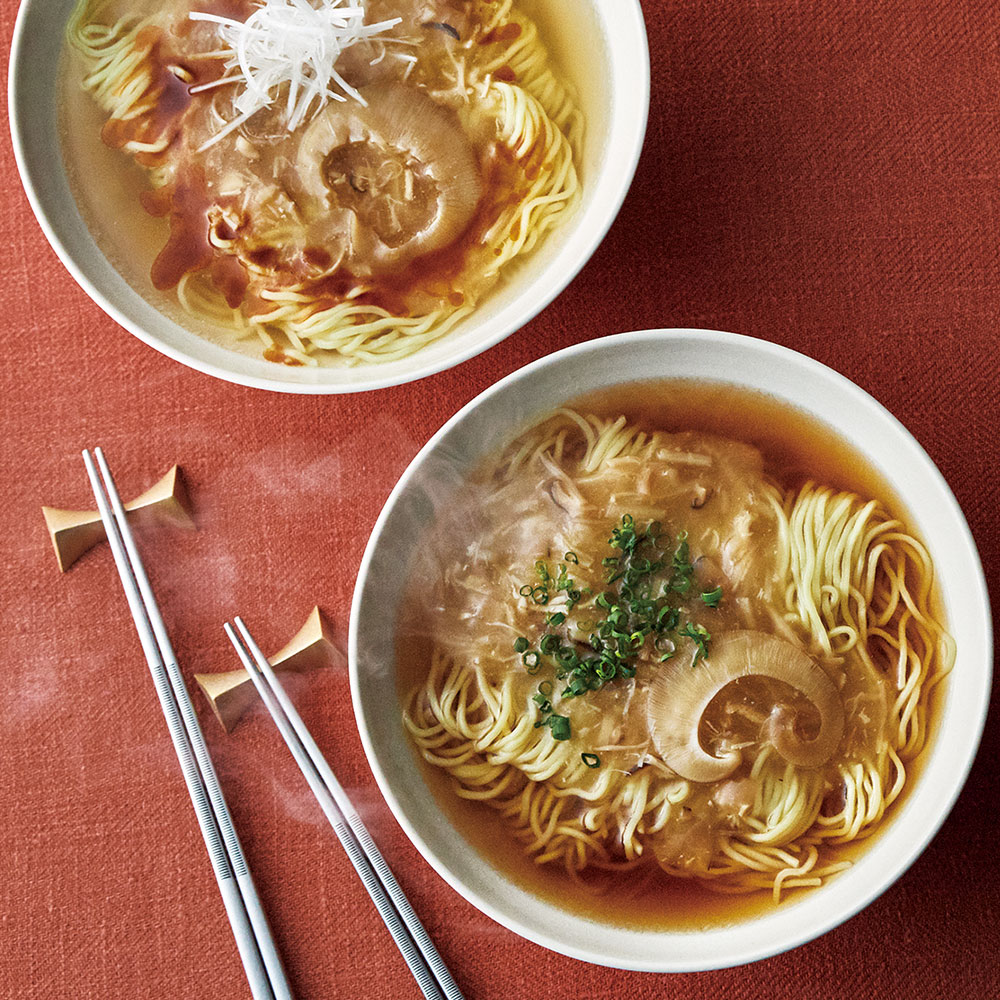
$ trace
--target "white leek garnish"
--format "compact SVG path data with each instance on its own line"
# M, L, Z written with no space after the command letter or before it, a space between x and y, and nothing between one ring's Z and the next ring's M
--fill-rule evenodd
M311 112L321 109L329 100L344 102L350 97L365 105L364 97L336 71L336 60L346 48L394 27L401 17L365 25L365 0L320 0L315 4L307 0L266 0L245 22L203 12L190 12L191 20L217 23L223 43L230 53L222 79L191 90L195 92L230 83L241 88L233 103L237 115L200 147L199 152L209 148L275 100L280 88L287 84L286 127L293 132Z

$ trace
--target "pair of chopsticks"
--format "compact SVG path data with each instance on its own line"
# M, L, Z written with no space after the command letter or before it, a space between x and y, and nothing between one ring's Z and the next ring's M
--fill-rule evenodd
M82 454L112 552L208 852L254 1000L292 1000L288 983L238 838L156 602L135 544L118 491L100 448L95 449L93 459L87 449Z
M84 462L128 602L210 858L254 1000L292 1000L286 977L165 627L127 521L126 513L101 449L83 452ZM347 797L243 622L236 618L237 633L227 622L225 629L289 747L424 994L430 1000L462 1000L462 996L437 951Z
M224 628L281 734L426 998L430 1000L462 1000L462 995L416 914L347 796L284 690L274 671L240 618L236 617L233 625L227 623Z

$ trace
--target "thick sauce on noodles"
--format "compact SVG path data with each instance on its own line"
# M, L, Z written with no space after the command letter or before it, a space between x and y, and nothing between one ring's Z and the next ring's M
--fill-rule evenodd
M737 460L756 461L746 445L760 452L766 477L786 496L793 496L808 481L878 500L887 516L902 517L903 507L872 468L852 448L815 421L767 397L709 382L642 383L576 400L571 407L577 412L613 419L623 414L629 424L672 433L695 432L730 439ZM735 895L709 891L701 878L676 877L652 862L648 848L643 862L625 870L606 871L591 864L572 877L559 862L536 864L504 818L488 805L457 797L448 767L432 767L422 761L424 772L446 815L492 864L523 885L559 905L607 922L637 926L694 927L738 921L773 905L779 893L760 889ZM427 599L428 580L419 571L402 613L398 659L400 697L412 712L414 690L425 684L435 647L449 631ZM849 760L854 742L861 745L872 737L861 730L889 725L879 703L891 704L895 697L894 683L886 670L883 677L848 676L840 693L844 701L869 698L873 709L848 717L840 752ZM574 723L573 756L588 750L624 698L617 680L563 708ZM795 705L794 692L767 678L753 677L740 679L748 704L768 705L771 699L783 698ZM705 608L700 618L717 637L747 625L723 598L718 609ZM821 844L822 863L834 878L837 864L848 860L865 840L840 846ZM603 748L600 767L643 767L640 756ZM695 785L686 803L695 813L716 808L708 786ZM514 702L529 705L539 679L522 670ZM826 787L821 814L834 814L842 805L839 792ZM815 713L799 698L804 735L815 735ZM707 711L698 732L703 746L710 745L713 715ZM908 760L902 749L908 783L918 769L920 756ZM779 898L795 898L794 880ZM600 720L597 729L587 727L588 713ZM469 545L490 545L490 539L468 540ZM455 521L449 532L461 534L460 521ZM944 651L940 673L947 671L948 657ZM895 795L886 816L899 806ZM940 610L931 598L932 612Z
M86 89L102 113L64 116L69 173L103 220L113 211L132 219L153 252L134 284L144 294L169 292L189 315L236 340L263 341L265 358L290 365L395 360L442 336L468 316L501 280L501 273L569 215L577 203L582 120L575 97L523 0L368 0L342 9L364 12L364 26L353 24L338 38L323 36L326 15L321 9L274 0L135 0L82 0L68 26L70 89ZM324 51L339 51L328 87L346 99L292 106L317 71L295 38L322 37ZM97 135L118 157L95 156L123 175L128 160L146 174L106 183L90 152ZM240 102L263 87L271 103L253 110ZM124 253L114 261L132 281L138 265ZM127 227L116 219L104 228L115 242ZM248 37L261 39L258 48L243 49ZM358 38L349 34L367 27L376 33ZM237 29L254 18L253 27L237 38Z

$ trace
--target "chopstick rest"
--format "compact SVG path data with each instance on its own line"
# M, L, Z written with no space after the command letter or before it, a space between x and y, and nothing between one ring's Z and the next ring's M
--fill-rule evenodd
M269 659L271 666L283 672L305 672L327 666L343 655L332 636L328 623L318 607L314 607L301 629L281 650ZM230 732L257 697L251 677L244 668L235 670L209 674L195 674L194 678L226 731Z
M79 511L42 506L42 511L61 573L65 571L90 548L108 538L99 511ZM185 528L195 528L191 513L189 497L178 465L174 465L158 482L123 507L130 515L141 511L153 515L157 520Z

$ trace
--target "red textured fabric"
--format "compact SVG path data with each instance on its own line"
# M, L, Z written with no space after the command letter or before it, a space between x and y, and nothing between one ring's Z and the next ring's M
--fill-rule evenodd
M153 531L144 537L151 575L186 672L232 668L220 623L240 610L268 651L280 647L318 601L345 638L350 593L366 539L388 491L423 441L464 402L521 364L582 339L651 326L705 326L750 334L795 348L844 372L892 410L929 450L965 508L995 594L1000 570L1000 351L1000 7L991 1L645 0L654 74L648 142L630 195L609 237L571 287L524 331L457 369L400 389L323 399L272 395L224 384L174 364L120 330L75 285L44 241L17 179L8 139L0 142L0 216L4 243L2 504L3 554L0 726L0 995L19 998L248 997L249 993L106 546L95 549L63 577L56 570L39 507L90 506L78 449L99 441L111 456L123 493L136 494L177 460L188 478L200 531ZM353 721L346 668L299 679L294 695L469 1000L536 996L547 1000L781 998L927 1000L1000 996L1000 877L995 864L998 738L993 718L967 787L942 831L908 874L864 912L814 943L750 967L696 975L651 975L594 968L531 945L477 913L431 871L399 830L374 786ZM268 719L254 713L232 736L224 736L202 704L206 733L296 994L299 998L417 998L418 991ZM17 2L1 0L3 50L7 50Z

